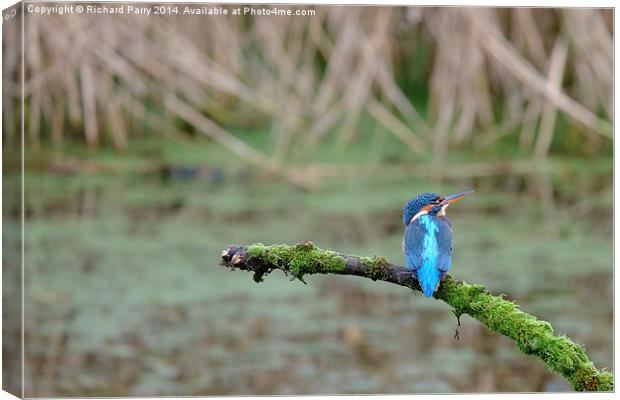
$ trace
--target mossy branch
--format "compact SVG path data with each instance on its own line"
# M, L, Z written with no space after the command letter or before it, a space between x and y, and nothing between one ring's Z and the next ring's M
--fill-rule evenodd
M501 297L492 295L482 285L473 285L447 276L434 296L452 306L456 317L466 313L493 331L513 339L522 353L534 355L541 359L551 371L558 373L567 379L576 391L613 391L613 374L608 371L599 371L588 358L582 346L576 344L564 335L554 335L551 325L519 310L516 304ZM310 274L329 274L354 275L393 283L420 291L420 286L407 269L401 266L391 264L383 258L345 255L316 247L309 241L292 246L283 244L270 246L255 244L248 246L233 245L222 252L222 265L232 269L239 269L254 272L254 280L260 283L265 275L276 269L280 269L305 283L303 276Z

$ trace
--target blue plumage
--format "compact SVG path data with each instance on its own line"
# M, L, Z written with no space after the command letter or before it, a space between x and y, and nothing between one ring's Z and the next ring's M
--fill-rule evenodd
M423 193L407 203L403 210L403 221L406 226L403 241L403 248L406 260L406 266L419 281L425 296L431 297L437 289L440 281L444 279L451 266L452 240L452 229L450 223L445 215L445 209L452 203L461 199L472 191L444 197L431 193Z

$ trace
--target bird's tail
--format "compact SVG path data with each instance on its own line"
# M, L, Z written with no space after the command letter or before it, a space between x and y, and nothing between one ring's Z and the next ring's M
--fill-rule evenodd
M422 286L423 294L427 297L432 297L434 293L436 286L435 284L435 286L423 284Z
M417 271L418 275L418 279L423 293L426 297L432 297L438 285L440 277L440 272L437 268L433 267L422 267Z

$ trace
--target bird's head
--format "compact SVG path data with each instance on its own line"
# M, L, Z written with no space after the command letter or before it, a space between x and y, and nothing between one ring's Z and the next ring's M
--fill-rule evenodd
M466 196L473 193L473 189L469 191L463 192L443 197L434 193L423 193L418 195L406 203L403 209L403 224L408 225L414 218L425 214L440 215L444 215L447 207L451 204L463 199Z

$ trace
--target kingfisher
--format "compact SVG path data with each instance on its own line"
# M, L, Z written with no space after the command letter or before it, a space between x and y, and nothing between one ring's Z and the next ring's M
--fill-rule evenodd
M406 261L406 267L419 282L425 297L432 297L445 277L451 266L452 242L452 227L446 215L446 210L448 206L462 199L474 191L471 190L443 197L434 193L424 193L420 194L406 203L403 209L403 221L405 228L402 246Z

